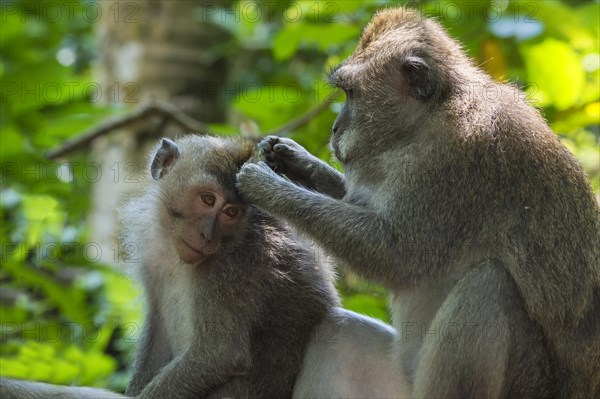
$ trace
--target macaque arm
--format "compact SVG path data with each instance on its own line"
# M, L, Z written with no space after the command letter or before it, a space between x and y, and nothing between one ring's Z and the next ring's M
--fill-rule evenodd
M389 223L385 222L375 211L344 202L300 187L289 182L274 173L265 165L249 163L243 166L238 176L238 188L246 199L269 211L285 218L309 234L333 256L359 267L364 266L361 271L364 277L383 282L392 282L397 285L404 285L409 281L413 281L415 276L411 276L411 268L401 267L401 254L408 252L408 239L404 237L397 237Z
M233 377L224 384L214 390L208 395L207 399L239 398L246 398L250 397L249 385L247 377Z
M332 167L319 159L315 158L315 162L313 168L312 180L314 183L314 189L316 191L336 199L342 199L346 193L345 183L345 179L343 175Z
M162 367L167 364L170 358L170 350L163 324L157 311L147 311L146 319L136 350L136 356L131 379L126 390L126 394L132 396L138 395L142 390L159 372Z
M274 136L267 136L259 145L260 151L269 167L279 173L285 174L289 179L298 184L310 189L338 199L342 198L346 192L344 176L339 172L326 163L311 154L296 142L290 139Z
M196 352L192 348L186 353L177 357L162 369L142 391L137 397L143 399L183 398L196 397L204 397L214 390L222 386L232 378L242 374L242 362L238 360L236 356L212 356L208 358Z

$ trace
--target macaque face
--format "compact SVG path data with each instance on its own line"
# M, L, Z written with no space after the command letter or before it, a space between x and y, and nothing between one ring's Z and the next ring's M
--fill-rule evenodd
M429 99L434 95L436 85L432 70L425 59L386 49L384 43L370 43L365 51L370 57L354 55L333 70L328 77L329 84L344 91L346 97L343 106L332 127L331 145L335 155L343 164L351 161L358 155L366 153L365 148L376 146L385 147L388 141L398 137L403 130L413 131L411 127L426 111Z
M251 145L227 148L227 143L204 137L187 136L176 141L164 137L156 150L150 166L151 177L156 181L159 199L158 221L172 241L173 247L183 262L189 264L200 264L226 250L227 246L236 245L247 231L247 211L235 189L235 176L241 164L249 158L255 148Z
M334 70L329 77L330 84L344 91L345 95L345 101L340 112L337 117L332 128L331 145L337 159L344 163L351 161L367 145L375 144L369 132L380 132L382 124L386 125L394 109L390 109L390 104L397 99L387 99L389 82L382 83L380 77L373 76L369 63L363 62L359 63L344 63Z
M191 187L181 194L180 198L171 202L166 210L167 222L172 235L173 244L182 261L189 264L199 264L223 250L224 245L235 240L243 229L246 211L246 207L233 196L216 186L207 185Z
M349 156L347 147L346 149L344 143L352 134L352 117L355 113L356 102L355 93L357 90L355 82L352 78L356 76L356 68L352 68L345 66L340 66L331 73L329 77L329 81L332 86L342 89L344 91L346 98L341 110L334 123L332 130L331 143L335 156L342 162L346 161ZM348 72L354 69L353 73Z

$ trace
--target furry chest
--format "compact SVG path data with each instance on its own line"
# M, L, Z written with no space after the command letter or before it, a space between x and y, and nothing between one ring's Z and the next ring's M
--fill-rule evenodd
M195 302L193 293L199 288L194 286L195 279L189 275L189 271L185 270L185 266L181 266L180 270L176 270L165 273L159 286L161 293L160 313L163 317L172 351L176 356L185 353L193 343L195 329L194 325L197 319Z

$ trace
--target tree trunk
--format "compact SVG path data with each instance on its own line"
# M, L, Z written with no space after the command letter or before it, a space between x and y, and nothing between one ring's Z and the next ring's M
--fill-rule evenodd
M124 2L98 2L103 14L97 28L99 51L97 74L104 104L133 107L152 99L169 101L194 118L208 123L224 121L224 105L220 93L226 79L227 67L224 48L228 48L229 35L220 27L207 21L209 7L215 7L215 2L179 0L173 1L139 0ZM90 219L92 238L102 249L102 261L109 264L118 261L116 239L116 210L126 196L136 189L147 177L146 154L159 137L187 134L175 125L163 123L158 116L131 128L121 130L96 140L92 147L91 159L102 172L101 178L93 186Z

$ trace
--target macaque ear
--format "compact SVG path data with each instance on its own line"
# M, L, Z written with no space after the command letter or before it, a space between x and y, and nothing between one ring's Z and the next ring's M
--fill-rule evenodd
M159 180L168 172L180 155L180 151L176 143L172 140L168 138L163 138L151 164L151 174L154 180Z
M410 87L410 94L418 100L424 102L430 99L434 95L436 87L436 78L434 72L423 58L416 56L408 56L405 60L402 66L402 72Z

